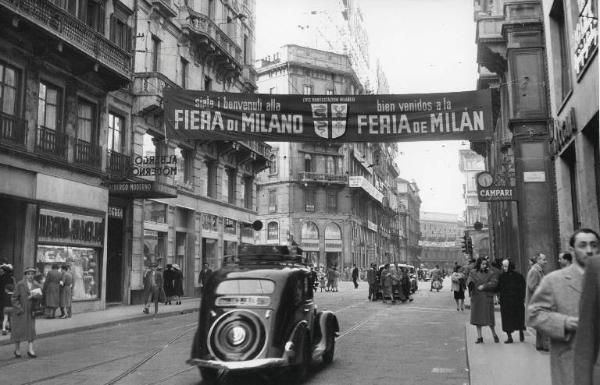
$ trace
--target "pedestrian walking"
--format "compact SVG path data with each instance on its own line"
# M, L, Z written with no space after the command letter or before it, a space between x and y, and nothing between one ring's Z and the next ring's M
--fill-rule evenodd
M163 276L164 286L163 286L165 294L165 305L171 305L172 298L175 294L174 284L175 272L172 264L167 264Z
M370 268L367 272L367 281L369 286L369 290L368 299L374 301L376 300L377 296L376 297L377 281L377 272L376 265L375 263L371 263Z
M34 349L34 340L36 339L35 320L32 303L34 299L42 297L42 290L38 283L33 279L37 271L35 268L26 268L24 271L24 279L17 283L13 294L11 300L14 310L12 315L11 334L11 340L14 344L14 354L15 358L21 358L20 347L21 341L28 341L28 346L27 353L30 358L37 358Z
M389 263L385 264L380 276L380 282L381 286L383 303L387 303L386 299L389 298L392 303L396 303L393 296L393 279L391 269Z
M154 301L154 307L155 309L154 314L157 314L158 310L158 303L165 301L164 291L163 287L164 283L163 276L161 272L157 270L158 264L156 263L152 263L149 265L149 269L144 276L144 308L143 312L146 314L149 314L149 303Z
M70 272L70 266L65 264L61 266L62 276L60 283L60 297L59 302L61 314L59 318L71 318L72 314L72 301L73 287L74 283L72 274Z
M507 339L504 343L513 343L512 332L519 331L519 338L522 343L524 341L525 319L525 307L524 303L525 299L526 283L524 277L515 270L515 266L513 262L506 259L502 261L502 273L499 278L497 290L500 304L502 325L502 329L507 335Z
M537 330L541 331L550 338L550 361L552 385L581 385L575 382L574 363L574 343L579 321L579 309L584 270L587 262L590 258L598 254L600 237L594 230L583 228L574 232L569 241L575 260L571 266L551 272L543 278L531 299L528 310L530 324Z
M405 302L407 300L410 302L414 301L413 300L411 293L411 284L409 275L407 270L404 266L400 270L400 285L402 297L402 302Z
M56 311L60 304L60 282L62 278L62 274L59 270L59 264L55 263L51 265L51 270L46 274L46 278L44 282L43 291L44 298L46 310L46 318L53 319L56 317Z
M320 269L319 274L319 282L320 290L322 293L324 289L325 290L327 291L326 284L326 274L322 271Z
M435 288L439 293L439 291L442 287L442 273L440 269L439 270L439 265L435 265L435 267L431 272L431 284L430 291L433 291Z
M453 269L453 273L451 275L451 288L456 305L457 311L464 311L465 287L465 276L462 271L460 265L455 265Z
M11 297L14 290L15 284L13 273L13 268L11 264L4 263L0 265L0 322L2 322L2 335L7 335L8 331L7 329L9 325L9 314L12 310Z
M359 270L355 263L354 265L353 263L352 275L352 279L354 286L354 287L356 290L359 286L358 282L359 274Z
M572 257L571 253L567 252L561 252L559 255L558 261L561 269L569 266L572 264Z
M527 275L526 284L527 288L525 302L528 309L531 298L544 276L544 267L547 263L547 259L545 255L539 252L533 259L533 263ZM536 349L539 351L549 351L549 339L536 329Z
M600 320L600 256L596 256L587 260L583 282L583 288L581 296L579 311L579 321L574 348L574 365L575 384L580 385L595 385L600 384L600 326L598 320Z
M201 295L204 291L204 287L205 287L208 280L208 279L212 273L212 271L209 267L209 264L205 262L199 274L198 281L200 285L200 289Z
M183 287L183 274L181 268L178 264L173 264L173 268L174 272L173 277L173 285L174 295L176 298L176 305L180 305L181 303L181 298L184 294Z
M500 342L495 330L494 299L494 292L496 289L498 282L497 274L490 269L488 260L480 257L476 261L475 268L471 271L466 284L470 286L471 300L470 323L476 327L478 337L475 343L483 343L482 330L482 326L489 326L495 343Z

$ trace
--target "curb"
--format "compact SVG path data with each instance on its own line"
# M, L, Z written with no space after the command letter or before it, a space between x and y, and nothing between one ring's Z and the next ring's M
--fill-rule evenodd
M465 325L464 332L465 350L466 360L466 364L468 372L469 384L472 384L472 380L471 375L472 371L471 370L469 358L468 342L467 337L467 329L468 325Z
M192 307L194 308L184 309L179 311L173 312L159 313L155 315L151 315L143 314L121 319L97 323L88 325L78 326L72 328L68 328L37 334L36 339L46 338L69 333L73 333L92 330L121 324L125 324L137 321L168 317L172 316L185 314L199 311L199 307ZM0 341L0 346L3 346L13 344L9 337L8 339Z

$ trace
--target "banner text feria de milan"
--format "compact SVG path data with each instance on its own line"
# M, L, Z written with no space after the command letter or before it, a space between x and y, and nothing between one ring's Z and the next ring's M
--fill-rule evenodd
M250 94L180 90L165 87L163 94L165 117L168 135L184 139L211 140L246 140L300 142L328 141L349 142L386 142L440 140L462 140L481 141L491 137L492 129L492 114L490 90L432 94L392 95L298 95Z

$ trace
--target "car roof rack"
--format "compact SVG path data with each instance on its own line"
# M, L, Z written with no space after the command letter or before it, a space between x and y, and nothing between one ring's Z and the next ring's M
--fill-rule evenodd
M303 267L307 267L306 259L302 254L302 249L295 245L265 245L243 244L238 246L238 254L234 255L226 256L224 260L224 265L249 266L262 265L266 266L270 265L295 267L299 265Z

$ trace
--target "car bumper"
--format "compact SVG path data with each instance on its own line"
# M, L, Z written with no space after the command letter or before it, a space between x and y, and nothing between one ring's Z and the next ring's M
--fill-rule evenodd
M205 360L194 358L187 361L188 364L194 366L203 367L220 370L243 370L276 367L289 365L289 360L282 358L271 358L257 359L246 361L227 361Z

